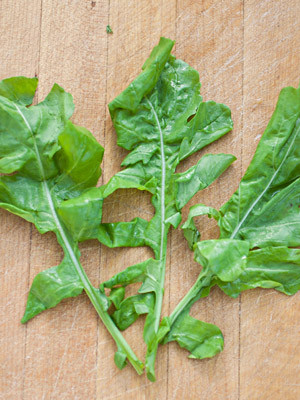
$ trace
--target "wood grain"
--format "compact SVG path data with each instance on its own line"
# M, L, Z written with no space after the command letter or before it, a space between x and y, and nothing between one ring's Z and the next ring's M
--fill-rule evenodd
M144 61L161 35L176 39L174 53L199 71L204 99L223 102L231 108L234 122L234 131L204 151L215 152L232 152L239 159L219 180L192 200L189 205L200 201L218 207L233 193L254 152L259 139L274 108L280 88L287 85L298 86L300 67L300 4L298 0L281 0L274 2L266 0L203 0L199 2L191 0L52 0L0 0L1 35L0 40L0 78L17 75L38 76L40 83L36 100L42 100L55 81L73 94L76 107L73 121L90 129L105 148L102 182L106 182L120 167L120 163L126 152L116 146L116 139L106 106L139 72ZM156 383L150 383L144 376L139 378L130 366L119 372L113 362L114 344L85 296L64 301L54 309L47 311L22 327L19 321L23 312L30 283L37 272L60 262L62 255L53 234L40 235L30 224L0 209L0 279L1 283L0 312L0 400L51 400L168 399L259 400L292 400L300 398L300 337L299 294L289 297L270 291L257 290L244 293L238 300L229 299L218 290L214 290L210 297L198 302L192 309L193 315L220 326L225 335L225 350L219 356L207 361L188 360L186 352L173 343L159 349ZM192 284L197 276L198 268L179 231L172 231L170 236L165 298L163 314L167 315ZM95 285L122 269L151 255L148 249L106 249L91 241L81 246L83 264ZM129 220L137 216L150 219L153 212L149 195L130 190L117 192L105 202L104 221ZM125 332L125 336L142 358L146 347L142 342L143 318ZM216 225L204 218L199 221L205 238L216 237ZM186 169L201 156L198 152L179 168ZM108 35L105 29L108 23L115 33Z
M27 326L20 325L20 320L23 314L28 290L30 262L32 226L21 219L0 209L0 288L1 292L0 319L0 399L21 399L24 387L24 371L26 359L26 338ZM38 73L39 45L40 35L40 14L41 0L29 1L24 0L17 3L8 0L0 2L0 15L1 37L0 56L1 60L0 67L0 73L1 79L17 75L33 76Z

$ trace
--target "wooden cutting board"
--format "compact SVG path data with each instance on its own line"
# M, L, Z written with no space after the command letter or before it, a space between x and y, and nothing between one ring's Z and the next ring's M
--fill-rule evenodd
M0 79L17 75L38 76L40 83L36 100L42 100L55 81L73 94L77 106L73 121L90 129L105 148L102 182L106 182L118 169L126 152L116 146L116 139L106 106L140 71L142 64L161 35L177 40L174 53L199 71L204 99L226 103L232 110L235 130L204 151L215 152L231 152L237 156L237 161L216 183L193 199L189 205L202 202L218 208L233 193L254 152L260 137L274 109L280 89L288 85L298 86L300 77L300 0L219 0L119 0L0 0ZM58 400L131 399L272 400L300 400L300 293L292 297L265 290L252 290L234 300L227 297L217 289L206 299L200 301L192 308L193 315L219 326L225 335L225 349L219 356L207 361L189 360L186 352L173 343L159 349L157 363L157 383L151 383L143 376L139 378L130 366L119 372L113 361L115 346L84 295L63 302L55 308L42 314L23 327L19 322L24 310L28 289L36 273L59 262L63 255L52 234L40 235L32 225L4 211L0 211L0 282L1 287L0 360L1 381L0 398L4 400ZM163 314L167 315L196 279L198 269L180 231L172 231L169 242L169 258ZM107 249L92 241L81 245L83 264L95 285L123 268L146 258L150 253L145 249ZM149 218L153 212L147 194L120 190L105 202L104 221L128 220L137 216ZM139 355L143 357L142 331L143 319L124 333ZM216 237L217 230L214 224L203 218L202 230L206 239ZM183 171L200 157L197 153L182 166ZM113 34L106 34L106 24L111 24Z

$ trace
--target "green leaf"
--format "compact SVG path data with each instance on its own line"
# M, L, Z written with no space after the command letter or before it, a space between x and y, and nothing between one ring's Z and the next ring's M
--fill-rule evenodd
M213 277L212 273L205 267L193 287L188 293L180 302L169 317L166 317L162 320L159 331L160 335L159 340L164 344L171 341L177 341L180 346L186 349L191 353L189 358L198 358L200 359L212 357L223 350L223 336L219 328L214 325L203 322L194 318L189 315L192 305L199 299L208 295L212 286L216 285L216 281Z
M97 233L95 237L102 243L111 248L118 247L132 247L145 246L146 244L145 231L149 222L140 218L136 218L130 222L104 223L99 226Z
M147 144L142 144L138 146L130 153L128 155L123 161L121 165L123 166L127 166L136 164L137 162L141 161L143 165L147 165L154 154L155 152L159 152L159 148L156 143L145 143Z
M249 242L240 240L226 239L219 239L215 240L199 241L195 246L195 260L201 264L205 268L211 271L218 277L224 281L231 281L239 277L245 268L250 246Z
M125 330L133 323L138 319L139 315L148 314L153 307L154 303L154 296L150 293L145 294L141 294L128 297L120 303L118 309L111 315L114 321L120 330Z
M114 302L117 309L112 316L117 326L122 330L126 329L142 314L147 314L153 311L153 308L155 300L154 295L158 285L155 275L159 269L160 262L151 258L143 262L129 267L125 269L100 285L100 290L102 291L106 288L112 288L110 298L114 301L111 297L112 293L116 290L124 289L127 285L138 282L143 282L139 290L140 294L128 297L117 304ZM120 288L119 285L123 285Z
M75 297L82 293L84 286L77 273L72 266L71 260L66 257L60 265L48 269L37 274L33 281L28 297L25 313L22 319L23 324L44 310L54 307L62 300L69 297Z
M55 177L58 173L58 169L56 164L53 159L53 155L60 149L57 140L58 136L62 131L68 118L72 115L74 107L71 95L67 94L58 85L54 85L51 91L44 101L35 106L28 108L23 105L0 96L0 129L1 133L0 140L0 172L6 174L18 171L20 175L35 181L39 181Z
M298 179L277 193L263 206L261 211L257 215L256 220L251 223L248 227L241 228L239 232L239 237L251 241L251 247L276 245L299 246L300 242L300 214L299 210L300 204L300 179Z
M265 230L266 222L263 218L263 209L272 199L274 195L291 184L295 180L300 177L300 89L295 89L291 87L287 87L281 91L275 111L261 139L254 156L243 178L237 191L225 205L220 210L224 217L220 221L221 237L243 238L247 239L247 233L242 231L255 227L258 235L259 232L258 227L260 226L257 221L262 217L262 222L261 229ZM269 245L273 244L271 232L268 232ZM295 213L291 213L286 221L287 222L293 217ZM295 245L294 241L291 245ZM299 240L297 245L300 245ZM283 235L285 238L285 231Z
M149 379L155 380L154 365L158 342L158 335L163 295L167 248L167 236L171 225L176 228L181 220L181 209L197 191L203 189L212 183L234 160L234 156L221 154L204 156L195 167L181 174L174 173L180 161L229 132L233 128L229 108L211 101L206 103L202 102L198 72L170 54L175 42L162 37L158 45L154 48L149 58L144 64L142 73L118 96L108 105L120 146L131 151L122 164L126 168L116 175L102 190L102 195L106 196L118 188L135 188L151 192L155 215L138 234L137 245L147 245L153 249L157 264L146 269L139 293L150 293L155 299L154 307L149 309L144 329L144 338L147 345L146 368ZM125 235L131 235L130 230L134 226L117 223L100 227L109 230L106 244L113 247L121 245L132 246L133 242L130 236L128 240ZM121 227L123 232L119 234Z
M125 293L125 288L123 287L118 287L113 289L112 289L110 293L109 298L117 309L119 309L121 304L124 299Z
M174 325L179 324L179 333L182 328L179 321L186 315L190 306L201 297L208 294L211 287L217 284L225 293L236 298L242 291L256 287L273 288L287 294L293 294L300 289L300 267L299 250L288 247L300 245L300 208L300 90L289 87L281 91L275 111L259 144L252 160L237 190L228 202L218 211L200 204L191 208L189 216L183 228L190 247L195 249L195 258L203 267L197 281L176 307L169 317L170 333ZM200 235L192 218L197 216L207 214L217 219L220 229L220 239L214 240L200 241Z
M120 370L121 370L126 366L127 362L126 363L127 357L127 356L125 352L120 348L118 348L118 350L115 354L114 359L115 363Z
M16 77L5 79L0 82L0 95L20 105L26 106L31 105L35 94L38 83L38 78L28 78L20 76L21 77Z
M77 241L84 241L88 239L96 238L98 234L100 224L101 224L103 200L102 195L99 196L99 192L98 188L93 188L86 191L81 195L77 197L60 203L58 207L58 213L64 224L72 234L73 238Z
M118 189L127 188L125 189L131 188L148 191L153 194L155 190L157 182L155 177L151 176L147 173L147 168L143 164L139 164L134 166L134 168L127 168L114 175L108 183L100 188L99 187L99 191L104 199Z
M119 96L110 103L109 107L111 112L118 109L127 109L133 111L138 107L143 97L149 93L154 88L167 61L170 53L174 44L174 42L169 39L161 38L158 46L154 47L149 58L142 67L143 71ZM125 143L128 142L128 135L125 134ZM123 144L119 143L120 146L127 148Z
M222 351L224 342L222 333L218 327L212 324L209 324L194 318L189 315L187 309L176 321L172 326L170 331L165 338L164 343L167 343L171 341L177 341L180 347L184 348L190 352L189 358L195 358L199 359L210 358Z
M194 222L194 218L198 216L206 215L210 218L214 218L217 222L220 217L219 211L215 209L207 206L203 204L198 204L191 207L186 221L181 227L183 231L185 237L191 250L193 250L194 244L198 242L201 236L200 233L196 227Z
M251 251L247 258L247 264L245 269L236 280L229 282L218 281L218 286L227 294L233 297L237 297L242 291L258 287L269 289L269 288L273 288L288 295L295 294L300 288L300 250L296 249L290 249L284 246L278 247L268 247L261 249Z
M201 102L196 112L195 117L191 119L188 125L189 127L189 134L183 141L181 145L179 157L182 160L193 154L221 137L233 128L230 109L225 105L216 103L213 101L208 101L206 102ZM191 117L194 114L190 114Z
M82 190L96 185L101 174L100 162L102 162L104 150L89 131L82 127L77 126L68 121L67 122L64 131L59 135L58 140L61 150L56 153L56 160L60 170L64 172L57 181L57 185L60 187L66 187L70 190L68 183L69 179L76 184L71 188L74 190Z
M178 184L178 196L177 194L176 204L179 209L183 208L188 202L199 190L203 190L216 180L236 159L234 156L226 154L219 154L215 155L211 154L207 154L201 158L197 164L185 172L177 175L176 183Z
M105 325L111 334L120 350L132 364L138 373L142 373L142 365L122 336L107 312L110 302L104 293L92 286L81 264L77 241L82 237L88 237L100 224L103 199L95 201L95 186L101 173L100 165L103 155L103 149L90 132L83 128L76 126L69 121L74 109L72 96L55 84L45 100L34 106L27 107L32 101L38 80L19 77L0 82L0 173L13 175L0 176L0 207L16 214L33 223L41 233L54 231L65 255L60 265L39 273L33 281L28 298L26 309L22 322L27 321L42 311L55 306L64 298L76 296L84 289ZM77 207L71 209L70 204L62 206L63 200L75 201ZM117 361L120 365L120 356Z
M105 288L112 288L115 286L121 285L126 286L132 283L143 282L146 276L147 270L155 270L160 262L151 258L147 260L129 267L118 273L108 280L103 282L100 287L102 291Z

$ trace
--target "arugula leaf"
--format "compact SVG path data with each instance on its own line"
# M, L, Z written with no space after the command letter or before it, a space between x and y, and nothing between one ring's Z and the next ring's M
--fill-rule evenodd
M189 308L187 308L174 322L165 343L172 341L177 341L180 346L190 351L189 358L199 359L210 358L214 356L223 350L224 339L222 333L219 328L212 324L209 324L191 317L189 314Z
M19 77L8 78L0 81L0 95L8 99L13 101L18 104L26 106L32 104L35 93L38 83L38 78L33 78L29 79L20 75Z
M195 250L195 260L202 265L203 269L194 285L177 306L168 319L170 329L163 341L177 340L178 334L185 349L192 351L187 341L192 329L188 330L177 322L187 314L192 304L200 298L206 296L212 286L217 285L227 294L236 298L242 291L256 287L273 288L291 296L300 289L300 250L291 248L300 245L300 190L300 88L287 87L281 91L275 111L263 135L252 160L237 190L228 202L223 205L219 211L201 204L191 207L189 217L182 227L189 246ZM220 239L216 240L199 241L200 235L193 220L194 217L205 214L216 219L220 228Z
M220 154L203 156L196 166L183 173L174 173L180 161L221 137L232 129L232 121L228 107L211 101L203 102L199 92L200 86L198 73L184 62L170 55L174 42L162 37L143 67L142 73L118 96L108 105L120 146L130 151L122 164L126 168L114 176L106 185L93 191L91 195L96 202L120 188L135 188L149 191L152 195L152 203L155 209L155 215L149 222L140 218L129 222L102 224L89 231L80 229L73 224L73 213L79 213L87 194L63 204L59 211L68 227L78 239L96 238L102 243L110 247L125 246L148 246L153 249L155 258L127 269L101 285L101 291L106 287L112 288L116 285L124 286L137 281L142 283L138 295L122 300L112 317L122 330L143 313L147 313L144 331L144 339L147 345L146 368L149 379L155 380L154 365L158 343L158 335L163 297L167 249L167 236L171 225L177 228L181 220L181 210L198 190L202 190L211 184L235 159L233 155Z
M220 239L216 240L208 240L197 243L195 251L195 259L204 267L213 272L214 275L226 282L231 281L239 277L239 276L246 267L246 262L249 251L249 243L246 241L231 239Z
M146 293L145 295L141 294L131 296L122 301L116 311L112 315L112 317L119 329L124 330L130 326L139 316L143 314L147 314L153 309L154 303L154 298L152 293Z
M246 240L250 239L253 247L262 244L266 244L266 240L262 238L265 225L271 227L268 233L268 245L275 245L282 242L276 231L278 227L272 228L273 223L285 224L281 237L286 237L286 245L298 246L300 241L291 238L293 225L299 221L299 211L288 202L297 193L298 183L288 189L290 184L300 177L300 168L299 164L300 154L300 89L288 87L281 91L275 111L258 146L254 157L245 174L237 191L227 203L220 210L223 216L220 222L221 237L242 238ZM248 235L248 229L255 229L256 240ZM273 218L271 224L266 223L269 217ZM276 211L276 206L280 206L280 212ZM282 196L281 189L287 190ZM282 212L285 214L283 219Z
M276 247L266 247L261 249L253 250L249 253L245 270L240 275L237 279L231 282L224 282L220 280L217 281L218 286L227 294L232 297L237 297L242 291L258 287L265 288L273 288L288 295L294 295L300 288L300 250L288 248L285 246L280 246Z
M142 365L125 340L107 312L110 301L100 290L93 287L80 263L80 254L76 237L71 234L79 228L82 234L93 231L101 222L102 202L95 202L88 194L84 195L86 202L81 205L81 214L73 214L72 229L68 230L59 212L60 205L67 199L75 200L87 190L95 186L101 173L100 165L104 150L88 130L75 125L69 121L74 109L72 96L55 84L45 100L34 106L27 107L32 103L38 80L18 77L5 80L0 83L0 172L5 175L0 177L0 207L5 209L35 224L40 233L51 231L55 233L65 255L61 264L39 273L34 279L29 294L26 309L22 320L23 324L42 311L55 306L64 298L78 296L84 289L116 343L118 348L117 364L122 368L127 358L138 372L142 373Z

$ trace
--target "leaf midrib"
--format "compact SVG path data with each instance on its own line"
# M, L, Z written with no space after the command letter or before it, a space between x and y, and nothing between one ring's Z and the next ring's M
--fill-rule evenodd
M159 290L157 294L156 299L154 311L155 318L154 327L155 332L158 332L160 321L161 310L162 306L163 292L165 276L165 261L166 257L165 228L165 198L166 176L166 164L164 148L163 132L156 111L153 106L150 100L145 96L146 101L147 101L154 116L157 127L159 132L160 140L161 166L161 196L160 207L161 219L160 246L160 250L159 259L162 263L161 274L159 282Z
M238 224L229 238L233 239L236 235L247 218L254 208L264 195L270 187L272 183L278 174L281 168L285 162L290 152L298 134L300 131L300 124L297 129L296 127L295 133L283 159L282 160L279 166L275 171L272 176L269 182L266 186L265 188L248 209L244 216Z
M35 136L28 121L18 105L14 103L15 108L23 120L32 138L35 152L40 172L42 179L42 183L50 210L55 224L57 228L58 232L62 239L66 247L66 249L73 263L80 278L84 284L88 283L82 271L82 267L78 261L76 256L68 239L61 223L58 217L48 184L43 166L39 152L38 146L37 145Z
M164 147L163 134L161 126L159 121L158 116L150 100L146 97L145 98L149 105L154 116L157 127L159 132L160 140L161 165L161 200L160 204L161 212L161 231L160 254L160 260L162 260L164 255L164 242L165 220L165 190L166 182L165 184L166 178L166 165Z

